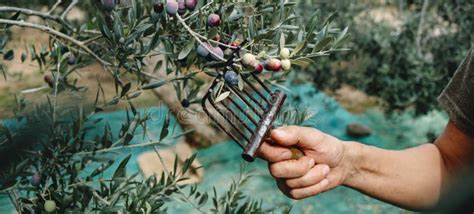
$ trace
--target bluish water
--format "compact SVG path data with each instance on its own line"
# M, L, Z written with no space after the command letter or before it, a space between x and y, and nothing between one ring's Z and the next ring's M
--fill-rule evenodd
M438 133L442 129L447 120L445 114L434 112L422 118L413 118L408 114L403 114L388 120L381 112L371 111L361 115L352 115L341 107L331 98L317 91L309 84L290 87L288 104L301 109L308 108L316 114L304 124L321 130L344 140L357 140L364 143L392 149L399 149L426 142L426 132L431 131ZM269 175L265 161L258 160L246 167L253 172L254 176L245 187L245 194L250 195L255 199L262 199L265 208L278 208L285 205L292 205L292 213L386 213L399 212L403 210L366 196L350 188L340 187L312 198L296 201L289 199L279 192L272 177ZM238 179L240 166L242 162L240 155L242 151L235 143L229 141L206 148L198 151L198 159L204 167L205 175L203 180L198 189L211 193L214 186L219 194L230 187L230 179ZM142 138L142 131L139 129L132 143L146 142L158 138L161 129L162 119L167 111L167 107L161 107L140 110L151 112L154 119L148 122L148 130L153 136ZM113 112L111 113L103 113L95 116L105 118L100 123L96 124L94 130L89 133L90 137L103 133L103 128L107 123L116 133L120 128L121 123L125 120L125 112ZM365 124L374 129L374 134L368 137L360 139L351 139L345 132L346 125L353 122ZM139 171L136 158L140 154L151 149L149 148L139 148L127 151L121 151L115 155L118 160L131 152L132 158L127 167L127 172L134 173ZM190 205L178 202L168 203L168 209L170 213L193 213L194 211ZM9 213L12 207L8 198L0 194L0 213ZM171 135L177 135L183 132L181 128L175 125L175 119L171 118ZM108 171L104 172L103 177L109 177L116 167L112 166ZM94 169L90 167L84 171L89 172Z

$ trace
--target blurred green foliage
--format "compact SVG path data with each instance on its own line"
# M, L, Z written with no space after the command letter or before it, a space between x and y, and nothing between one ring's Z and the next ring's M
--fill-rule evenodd
M313 79L314 84L321 89L337 90L343 84L354 86L370 95L377 96L383 100L384 109L391 112L409 109L414 110L417 115L424 114L439 107L436 98L440 94L466 53L473 44L474 8L472 1L463 0L427 1L423 10L424 0L400 1L391 0L381 1L338 1L304 1L299 5L305 18L317 7L323 17L334 11L338 11L333 22L336 26L343 23L350 26L348 44L344 46L352 50L321 59L307 69Z

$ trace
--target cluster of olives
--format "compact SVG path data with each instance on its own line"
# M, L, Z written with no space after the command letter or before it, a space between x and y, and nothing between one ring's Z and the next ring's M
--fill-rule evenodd
M171 16L175 16L177 14L182 15L186 13L186 10L193 11L196 7L199 1L195 0L168 0L165 6L162 2L155 2L153 6L155 12L158 13L162 13L165 8L167 13L167 14ZM217 14L213 13L208 16L208 25L211 27L216 27L220 25L221 21L220 16Z
M53 200L46 200L44 204L44 210L48 213L53 213L56 209L56 202ZM42 177L40 173L35 173L31 178L30 182L32 186L33 186L37 187L41 185L42 179Z
M243 64L250 67L253 67L254 71L258 73L262 72L264 67L267 70L277 72L281 70L287 71L291 69L291 62L289 59L290 54L290 50L288 48L284 48L280 50L280 59L274 58L269 58L263 61L259 61L256 56L250 53L247 53L243 56L242 61ZM266 54L267 53L263 52L258 55L258 58L266 58Z
M197 49L197 51L198 55L207 59L213 60L217 60L224 57L224 51L218 46L213 47L212 45L208 44L200 44Z
M166 11L170 16L174 16L177 12L180 16L187 12L185 11L188 10L193 11L195 8L198 2L197 0L168 0L165 6L162 2L155 2L153 6L154 11L157 13L161 13L166 7Z
M283 48L280 52L280 56L281 60L274 58L269 58L263 61L259 61L256 56L250 53L246 53L242 58L242 63L246 66L253 68L254 72L258 73L262 72L264 68L267 70L277 72L281 70L287 71L291 69L291 61L289 60L290 52L288 48ZM237 86L239 82L238 74L231 70L224 73L224 79L226 83L233 86ZM260 53L258 58L264 58L266 54L265 52Z

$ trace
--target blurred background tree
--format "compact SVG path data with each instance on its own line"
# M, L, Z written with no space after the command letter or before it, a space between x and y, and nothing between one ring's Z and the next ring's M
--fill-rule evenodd
M351 50L325 58L304 70L310 72L315 86L321 89L333 92L343 85L352 86L370 95L380 98L379 106L389 113L394 111L413 110L417 115L424 114L439 107L436 99L446 85L468 50L473 46L474 6L473 1L463 0L430 1L423 0L399 1L395 0L373 1L303 1L300 5L301 11L307 15L315 9L326 15L337 10L334 23L349 23L350 28L347 46Z

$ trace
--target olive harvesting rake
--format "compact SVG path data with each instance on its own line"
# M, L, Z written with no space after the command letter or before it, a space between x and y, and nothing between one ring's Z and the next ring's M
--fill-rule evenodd
M225 78L226 73L236 70L234 58L239 55L239 50L246 42L245 40L238 48L234 50L231 56L227 61L226 66L223 72L219 72L211 84L201 103L203 109L210 118L215 122L218 127L237 143L243 149L242 158L249 162L253 162L261 145L268 137L270 130L274 128L273 124L285 101L286 96L281 90L272 90L254 73L241 73L238 84L232 82Z

